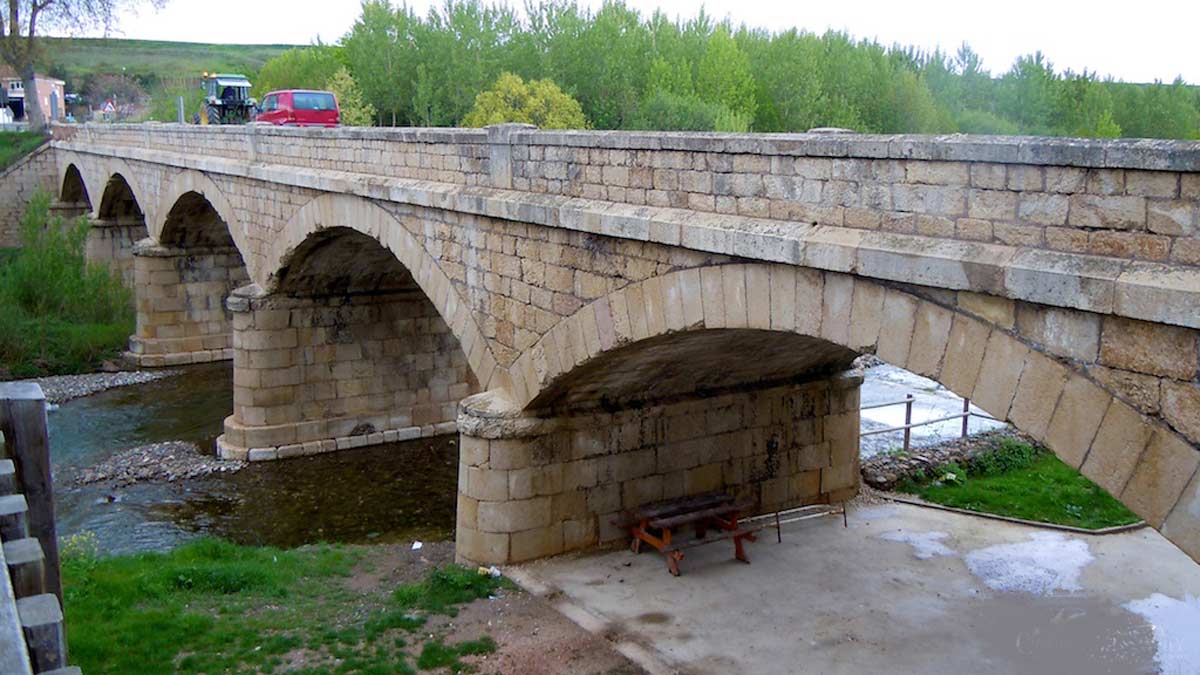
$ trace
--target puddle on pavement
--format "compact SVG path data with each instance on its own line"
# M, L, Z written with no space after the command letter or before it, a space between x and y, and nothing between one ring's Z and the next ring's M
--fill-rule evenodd
M992 546L975 550L963 556L968 569L991 589L999 591L1019 591L1036 595L1046 595L1059 591L1081 591L1080 578L1084 568L1094 560L1086 542L1057 532L1037 532L1029 535L1027 541Z
M946 532L939 531L917 532L901 529L879 533L878 538L889 541L907 543L912 547L914 555L918 560L927 560L937 556L952 556L956 552L941 542L951 536Z
M1143 675L1160 672L1156 659L1156 646L1153 628L1143 618L1132 612L1099 599L1083 597L1033 597L1023 594L1005 593L987 599L971 608L966 617L979 646L981 656L994 667L980 667L988 672L1051 673L1058 675Z
M673 617L669 614L661 612L649 612L637 616L636 620L641 623L648 624L663 624L670 623Z
M1178 599L1156 593L1147 598L1127 603L1125 609L1140 615L1152 625L1157 648L1156 658L1164 675L1183 675L1200 673L1200 598L1188 596Z
M457 438L448 436L332 453L320 456L254 464L237 473L173 483L151 482L120 488L69 485L66 479L79 470L130 447L169 440L186 440L209 450L232 407L231 366L221 364L188 368L182 375L147 384L115 389L64 404L49 416L59 532L62 536L92 530L107 553L165 549L197 536L212 535L240 543L293 546L320 541L353 543L445 539L453 537L457 485Z

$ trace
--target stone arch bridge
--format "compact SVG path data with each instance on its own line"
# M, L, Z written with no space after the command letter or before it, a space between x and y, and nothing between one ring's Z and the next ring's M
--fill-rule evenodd
M614 513L637 503L722 487L754 499L762 510L846 499L858 490L858 355L868 353L935 380L1031 435L1119 498L1193 557L1200 559L1200 339L1200 144L1028 138L552 132L509 124L485 129L310 130L152 125L57 127L53 146L61 187L59 208L92 215L92 255L125 269L135 283L138 320L129 355L149 367L233 358L235 401L218 448L226 456L277 459L454 431L461 434L457 540L460 558L489 564L527 560L614 539Z

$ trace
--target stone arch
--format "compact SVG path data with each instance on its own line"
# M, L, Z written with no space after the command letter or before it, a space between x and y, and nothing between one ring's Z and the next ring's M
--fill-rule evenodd
M149 235L166 245L185 245L198 238L208 240L207 245L216 244L234 246L245 256L248 244L246 228L226 196L208 176L200 172L188 170L175 176L160 197L156 210L156 216L150 224ZM182 223L186 214L201 214L205 223L214 226L202 232L190 235L182 230ZM206 211L216 217L220 222L210 222L211 218ZM225 235L221 236L220 228L225 230Z
M277 291L283 277L314 234L335 228L344 228L358 232L374 240L390 253L411 275L415 283L433 304L466 355L468 363L478 382L485 389L507 386L506 372L498 365L490 346L466 303L456 293L449 279L421 243L390 213L367 199L343 194L324 194L305 204L291 219L270 245L265 269L255 275L263 289L269 292Z
M145 213L137 194L127 178L121 173L112 173L105 184L100 201L96 205L96 218L101 220L145 219Z
M66 203L83 205L89 214L92 210L91 194L86 181L79 167L73 163L69 163L66 168L60 182L60 190L59 201Z
M824 344L831 369L844 362L846 353L872 353L892 364L934 380L1043 443L1064 460L1110 492L1192 556L1200 560L1200 539L1188 510L1198 507L1185 493L1193 488L1200 454L1183 436L1159 421L1148 417L1070 363L1048 355L1007 329L959 307L948 307L895 286L844 274L754 262L686 269L632 284L596 300L554 326L512 365L511 406L523 415L554 415L561 406L573 407L569 393L597 382L609 357L645 345L683 344L681 358L695 356L684 342L713 329L797 334L810 342L793 343L805 349Z
M94 210L92 215L94 219L112 218L112 213L105 210L105 196L111 188L115 188L129 195L138 208L138 214L149 223L152 219L147 216L147 207L154 207L153 203L149 198L149 193L131 166L120 158L105 157L92 175L97 179L91 184ZM97 199L96 187L100 189L99 198Z

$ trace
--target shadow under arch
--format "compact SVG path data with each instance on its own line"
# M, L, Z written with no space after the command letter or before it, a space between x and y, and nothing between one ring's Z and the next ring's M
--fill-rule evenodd
M76 164L70 162L64 172L60 186L59 201L65 204L73 205L80 214L91 214L93 207L92 202L86 182L80 170Z
M415 284L430 301L459 344L476 379L484 389L507 387L507 372L498 364L489 344L468 305L459 297L450 280L420 242L389 212L367 199L343 194L324 194L305 204L269 243L263 269L251 271L254 277L266 292L278 291L284 274L296 274L298 256L325 246L331 241L324 232L336 228L354 231L373 241L403 267ZM289 293L296 294L298 284L288 281ZM362 239L349 239L357 246L363 246ZM319 238L310 240L316 234Z

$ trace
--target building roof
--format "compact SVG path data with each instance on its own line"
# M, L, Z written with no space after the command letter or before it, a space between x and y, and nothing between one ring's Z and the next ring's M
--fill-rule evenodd
M7 64L0 63L0 80L11 81L9 80L20 79L15 70ZM40 73L35 73L35 77L40 80L60 84L65 86L65 82L57 78L50 77Z

